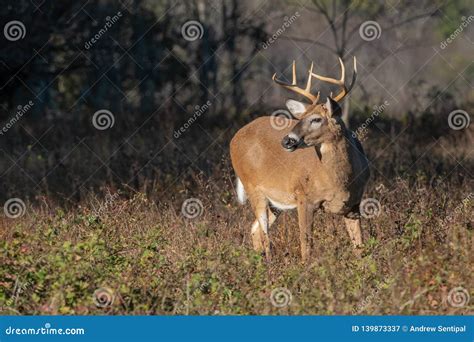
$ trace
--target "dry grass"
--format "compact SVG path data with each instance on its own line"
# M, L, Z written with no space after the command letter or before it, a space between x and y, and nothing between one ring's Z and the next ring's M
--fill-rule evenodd
M408 140L410 135L391 142L397 133L371 136L364 144L372 162L372 178L365 197L375 198L383 205L379 216L363 220L365 245L362 257L354 257L341 218L319 212L315 214L314 234L315 240L314 256L308 266L300 262L296 213L282 213L271 231L275 255L269 264L250 249L249 230L253 217L248 205L241 207L236 204L232 182L233 176L227 159L215 163L210 175L191 173L172 185L166 196L149 196L150 190L134 191L128 187L104 189L100 195L94 192L87 194L74 206L62 204L41 196L27 206L26 214L19 219L0 218L0 306L2 314L337 314L473 314L473 304L457 308L447 302L450 289L463 286L472 296L473 272L472 173L472 147L460 138L429 139L421 143ZM198 218L188 219L181 214L181 205L186 198L198 198L204 205ZM271 303L272 290L286 288L291 294L291 303L280 308ZM97 307L93 294L99 288L103 290L106 307Z

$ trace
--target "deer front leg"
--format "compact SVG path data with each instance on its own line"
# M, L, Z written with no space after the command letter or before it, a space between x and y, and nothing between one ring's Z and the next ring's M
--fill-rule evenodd
M300 240L302 261L307 262L310 258L312 247L312 229L313 215L314 207L303 199L298 201L297 212L298 210L298 220L300 232Z
M361 232L360 219L358 218L351 218L345 217L344 220L346 228L352 243L355 249L356 253L360 254L360 248L362 245L362 236Z

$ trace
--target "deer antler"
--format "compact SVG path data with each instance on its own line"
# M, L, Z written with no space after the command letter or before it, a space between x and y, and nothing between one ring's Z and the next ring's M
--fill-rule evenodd
M341 67L341 79L336 79L323 76L313 73L313 64L312 62L308 74L308 79L307 84L305 89L298 87L296 83L296 68L295 61L293 61L292 68L292 73L293 75L291 84L281 81L276 78L276 72L271 79L276 83L307 98L314 104L318 102L320 95L319 91L315 96L311 92L311 86L312 76L322 81L338 85L341 87L341 91L334 98L331 92L331 97L334 101L338 102L342 100L352 89L355 83L357 76L357 64L355 55L353 59L354 63L354 70L351 82L348 88L345 84L345 67L343 62L341 58L339 58L339 62Z
M307 84L305 89L298 87L296 83L296 67L294 60L292 66L292 71L293 75L291 84L286 83L277 79L276 76L276 72L271 79L276 83L307 98L315 105L318 101L320 96L319 91L315 96L311 92L311 84L313 72L312 73L313 68L313 64L312 62L308 74L308 79Z
M353 60L354 62L354 70L352 78L351 83L347 89L345 82L345 69L344 64L341 58L339 58L341 69L341 77L339 80L332 78L321 76L311 72L311 76L313 76L322 81L338 85L341 87L341 92L332 99L337 102L342 100L351 90L354 86L357 75L356 57L354 56ZM332 98L332 92L331 95Z

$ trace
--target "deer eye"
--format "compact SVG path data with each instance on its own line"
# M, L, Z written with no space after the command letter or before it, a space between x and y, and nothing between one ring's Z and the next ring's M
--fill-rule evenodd
M313 124L320 123L322 120L322 118L313 118L315 119L311 119L310 123Z

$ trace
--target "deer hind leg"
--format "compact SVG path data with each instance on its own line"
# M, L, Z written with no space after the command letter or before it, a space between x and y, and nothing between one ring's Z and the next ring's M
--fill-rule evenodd
M258 218L252 223L251 233L253 245L254 250L261 252L265 252L265 254L269 254L267 246L269 246L269 240L268 231L266 232L261 228ZM272 211L268 209L267 212L268 221L267 228L271 226L276 219L276 215Z
M314 207L308 203L304 200L299 200L297 206L298 216L298 220L300 232L300 240L302 261L307 262L310 258L312 247L312 228Z
M271 258L270 242L268 233L268 229L273 222L275 221L276 217L270 209L268 205L267 199L261 194L255 194L257 195L249 196L249 198L257 218L253 223L251 231L253 246L256 251L263 252L268 260Z

